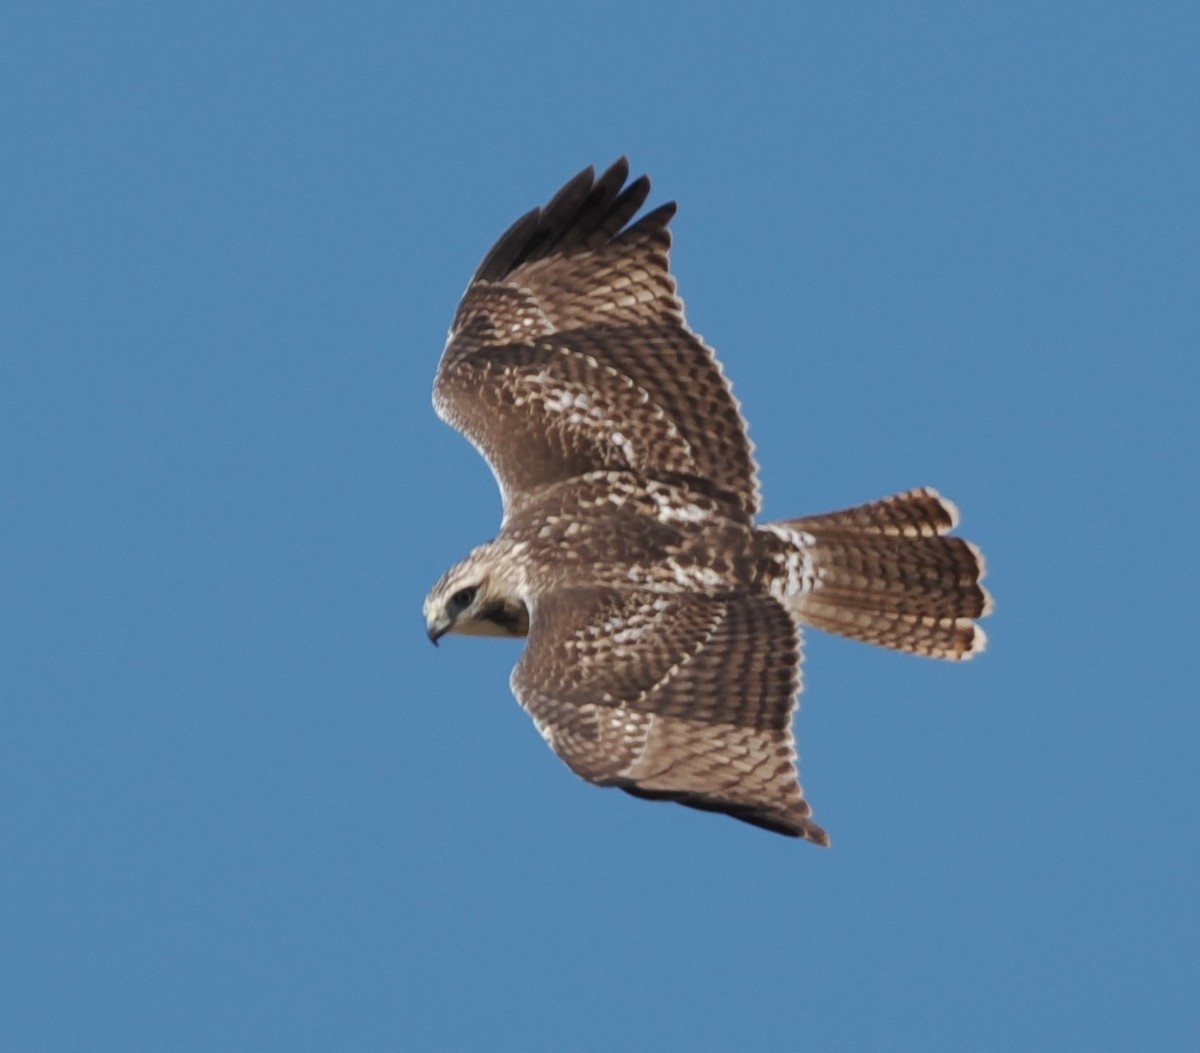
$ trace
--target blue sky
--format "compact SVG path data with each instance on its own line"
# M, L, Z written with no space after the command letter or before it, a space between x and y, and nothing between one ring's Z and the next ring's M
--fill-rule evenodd
M0 494L0 1048L33 1050L393 1049L1192 1049L1199 1043L1195 558L1200 219L1200 16L1192 3L447 5L418 14L399 4L15 4L0 17ZM810 635L798 732L804 784L834 845L827 853L729 821L585 786L553 757L507 691L514 642L424 639L419 605L441 570L496 530L500 504L486 465L429 408L431 378L459 292L493 237L577 170L624 154L654 179L653 201L679 200L673 260L692 324L718 349L752 425L770 518L822 511L928 483L960 503L964 534L983 545L997 602L987 656L955 668Z

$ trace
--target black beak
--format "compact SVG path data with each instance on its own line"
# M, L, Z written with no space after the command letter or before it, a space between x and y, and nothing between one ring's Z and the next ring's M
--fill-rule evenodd
M444 635L448 627L440 627L434 623L427 625L427 636L431 643L437 646L439 638Z

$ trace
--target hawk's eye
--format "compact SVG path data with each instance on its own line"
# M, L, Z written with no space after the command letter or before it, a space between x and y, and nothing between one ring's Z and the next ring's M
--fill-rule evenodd
M456 616L469 607L474 601L477 591L477 587L466 587L459 590L451 596L448 605L448 609L451 614Z

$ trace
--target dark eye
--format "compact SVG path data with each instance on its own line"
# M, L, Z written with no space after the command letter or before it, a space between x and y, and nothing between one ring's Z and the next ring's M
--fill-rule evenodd
M477 593L477 587L466 587L459 590L450 597L448 604L448 610L453 615L457 615L472 605Z

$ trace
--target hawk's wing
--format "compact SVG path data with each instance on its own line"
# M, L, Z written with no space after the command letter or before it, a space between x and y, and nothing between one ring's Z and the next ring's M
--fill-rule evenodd
M635 593L588 589L555 592L539 599L533 611L528 644L512 676L512 689L556 753L581 777L599 785L617 786L637 796L677 801L688 806L725 813L771 830L828 844L826 833L812 821L797 778L791 722L798 685L799 639L791 617L773 600L765 596Z
M459 306L435 381L434 404L440 416L467 436L485 456L498 479L507 508L536 488L598 469L631 469L648 478L693 477L726 497L733 513L752 517L758 510L758 482L743 418L711 349L688 327L667 265L673 204L661 206L628 225L649 194L649 180L644 176L625 186L629 164L622 158L597 179L590 168L573 179L545 207L528 212L501 237L477 270Z

